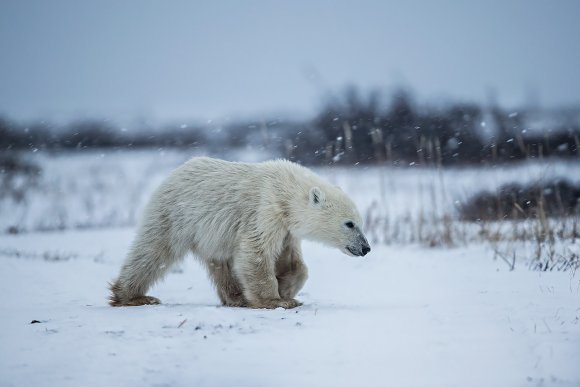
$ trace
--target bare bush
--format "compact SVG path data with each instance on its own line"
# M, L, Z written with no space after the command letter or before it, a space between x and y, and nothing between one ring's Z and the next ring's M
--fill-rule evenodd
M7 152L4 154L0 155L0 200L9 198L16 202L20 202L24 201L28 191L38 186L38 182L41 171L40 167L36 164L13 152Z
M580 184L575 184L564 179L555 179L550 181L544 181L526 185L515 184L503 185L495 192L482 192L475 195L459 206L459 213L462 220L473 221L490 221L506 219L526 219L539 216L554 217L563 217L575 215L580 213Z

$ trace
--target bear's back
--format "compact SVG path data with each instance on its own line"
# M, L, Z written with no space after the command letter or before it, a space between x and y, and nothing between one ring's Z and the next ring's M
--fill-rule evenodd
M231 162L199 156L190 160L174 171L158 192L164 207L169 209L171 222L175 230L193 237L192 243L198 253L203 256L212 256L216 259L226 258L233 253L241 232L250 225L262 201L264 187L269 185L266 181L270 178L264 163L245 163Z

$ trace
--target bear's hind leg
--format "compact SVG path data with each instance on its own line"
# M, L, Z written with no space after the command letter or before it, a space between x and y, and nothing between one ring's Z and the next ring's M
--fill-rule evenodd
M208 271L218 293L221 302L224 306L239 307L247 307L248 303L244 297L239 281L235 277L231 269L231 261L224 261L212 260L207 263Z
M154 297L147 296L146 293L153 284L164 276L171 266L181 259L185 254L181 253L170 247L169 243L158 230L153 229L139 235L133 245L116 281L110 285L111 294L109 302L111 306L134 306L154 304L161 304L160 300Z
M114 283L109 286L111 291L110 302L109 300L111 306L133 306L150 305L161 304L161 302L158 298L150 296L141 295L133 296L129 298L126 297L122 298L123 290L121 285L118 280Z

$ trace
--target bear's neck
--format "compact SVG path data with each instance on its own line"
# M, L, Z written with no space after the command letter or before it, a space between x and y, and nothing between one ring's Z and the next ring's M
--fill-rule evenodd
M305 219L310 219L307 212L312 210L309 205L309 193L311 188L317 186L323 190L327 190L328 183L305 168L292 163L288 168L279 173L276 180L276 186L275 191L278 198L279 207L282 213L282 219L285 219L285 225L289 232L295 237L299 239L310 239L309 226L304 224Z

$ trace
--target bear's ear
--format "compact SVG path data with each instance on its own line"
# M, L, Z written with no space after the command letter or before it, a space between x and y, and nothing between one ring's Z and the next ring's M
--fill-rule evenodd
M310 205L314 208L321 208L325 200L325 196L323 192L317 187L312 187L310 190L309 195L309 199Z

